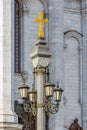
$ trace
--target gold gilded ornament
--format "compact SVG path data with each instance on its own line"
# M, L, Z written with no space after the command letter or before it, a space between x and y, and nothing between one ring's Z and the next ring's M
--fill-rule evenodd
M35 18L35 20L33 21L38 22L40 23L39 28L38 37L40 38L44 38L44 24L48 23L48 19L44 19L44 13L42 12L40 12L40 17L39 18Z

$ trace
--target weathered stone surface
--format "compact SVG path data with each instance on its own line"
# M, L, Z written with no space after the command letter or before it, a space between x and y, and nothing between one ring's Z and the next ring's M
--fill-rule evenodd
M46 30L47 42L52 54L50 65L51 81L55 83L59 80L60 87L64 88L64 93L63 100L60 106L58 114L54 115L50 115L49 130L66 130L63 125L69 126L76 117L79 119L79 123L84 126L82 126L84 130L87 130L87 0L82 0L82 4L80 0L49 0L46 6L47 7L46 12L47 12L46 16L49 18L49 22L46 26ZM17 122L17 118L15 118L14 113L14 100L18 100L22 103L19 93L18 88L22 81L20 74L14 74L14 0L0 0L0 57L0 122L6 122L8 121L12 123ZM37 40L37 35L39 28L39 24L34 23L34 18L38 17L40 11L43 11L43 6L41 2L36 0L32 0L27 2L28 9L23 9L23 15L20 16L22 21L21 22L21 59L21 66L22 70L26 70L29 74L29 78L27 82L31 88L32 84L32 69L33 71L32 61L30 55L35 47L35 44ZM71 36L65 37L64 33L69 31L73 32ZM82 34L80 38L80 34Z

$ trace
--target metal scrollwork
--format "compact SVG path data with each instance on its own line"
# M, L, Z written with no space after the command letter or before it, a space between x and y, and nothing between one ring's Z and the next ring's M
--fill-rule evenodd
M34 110L31 109L31 104L28 103L22 104L17 101L15 101L14 104L14 109L16 113L18 116L18 120L19 124L22 124L23 125L22 130L32 130L32 129L36 130L36 123L35 125L36 121L36 110L32 109Z
M35 117L37 114L37 108L35 107L36 105L36 103L31 103L27 101L26 100L23 104L24 110L29 113L30 111Z
M14 106L15 108L14 109L16 113L18 116L18 120L19 124L22 124L23 125L22 130L29 130L29 121L28 123L29 118L29 114L28 113L24 111L23 106L23 104L22 104L17 101L14 102Z
M46 99L45 101L44 110L45 112L49 112L53 114L56 114L58 112L59 108L59 103L55 104L51 102L51 99Z

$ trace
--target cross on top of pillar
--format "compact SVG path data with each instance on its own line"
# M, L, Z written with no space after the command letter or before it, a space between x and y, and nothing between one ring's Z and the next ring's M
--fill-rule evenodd
M39 27L39 31L38 36L40 38L44 38L44 24L48 23L48 19L44 19L44 12L40 12L40 14L39 18L35 18L35 20L33 21L38 22L40 23Z

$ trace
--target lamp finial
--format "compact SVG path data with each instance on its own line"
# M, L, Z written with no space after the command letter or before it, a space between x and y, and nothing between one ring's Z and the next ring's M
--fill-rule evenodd
M44 24L48 23L48 19L44 19L44 12L40 12L40 14L39 18L35 18L34 20L35 22L39 22L40 23L39 27L39 31L38 36L40 38L44 38Z
M57 80L57 88L59 88L59 82Z

